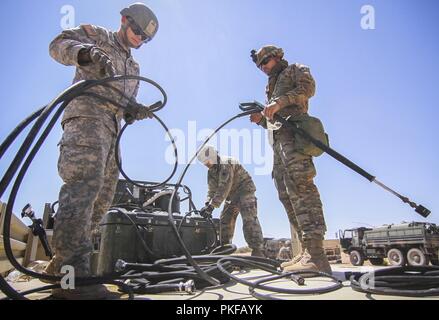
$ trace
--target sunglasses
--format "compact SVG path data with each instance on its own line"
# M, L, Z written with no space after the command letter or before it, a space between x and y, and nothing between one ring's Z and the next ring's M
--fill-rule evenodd
M150 37L143 32L143 31L138 25L131 17L127 16L127 19L129 23L129 26L135 35L140 36L142 41L145 42L147 42L151 40L151 37Z
M261 61L260 66L264 66L264 65L268 64L273 57L267 57Z

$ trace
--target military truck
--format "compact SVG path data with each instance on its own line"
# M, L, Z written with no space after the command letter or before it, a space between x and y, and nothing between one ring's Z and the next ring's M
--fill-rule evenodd
M368 228L364 227L339 231L340 242L343 252L350 255L350 262L355 266L359 266L363 265L365 260L369 260L372 265L383 265L386 257L391 265L398 266L403 266L407 264L411 266L422 266L427 265L431 262L434 265L439 265L439 227L432 223L415 222L387 225L375 228Z

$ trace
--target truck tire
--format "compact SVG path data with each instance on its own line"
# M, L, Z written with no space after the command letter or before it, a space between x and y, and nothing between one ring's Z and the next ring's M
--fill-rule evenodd
M357 266L362 266L364 263L364 258L362 254L358 251L356 250L354 250L350 252L350 261L352 265Z
M384 264L384 259L382 258L369 258L370 263L375 266L379 266Z
M404 254L401 250L396 248L393 248L388 251L387 256L389 263L393 266L403 266L406 264L406 260Z
M410 266L425 266L429 264L429 260L428 258L421 249L417 248L411 248L407 253L407 261Z

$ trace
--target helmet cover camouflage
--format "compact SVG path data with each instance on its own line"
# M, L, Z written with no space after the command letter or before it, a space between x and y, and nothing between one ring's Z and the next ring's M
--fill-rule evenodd
M268 57L279 57L281 60L284 56L284 52L282 48L277 47L273 45L267 45L256 51L257 50L252 50L251 52L251 56L254 63L259 67L261 66L262 61Z

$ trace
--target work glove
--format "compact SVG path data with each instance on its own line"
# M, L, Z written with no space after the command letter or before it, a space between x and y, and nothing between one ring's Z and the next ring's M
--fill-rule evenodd
M133 121L139 120L143 120L148 118L150 119L154 118L154 115L152 110L155 110L163 106L163 101L159 101L149 106L146 106L140 103L134 102L130 102L127 106L124 113L124 119L126 123L131 124L135 122Z
M153 112L149 110L151 110L151 108L140 103L134 102L130 102L127 106L124 112L124 119L126 123L130 125L136 121L137 120L141 120L149 118L153 118Z
M109 56L101 49L97 47L92 47L89 49L85 49L80 51L78 58L78 62L82 65L86 65L89 63L97 64L100 68L102 76L106 76L111 77L115 76L116 72L115 68Z
M150 111L150 107L142 105L141 105L138 110L136 114L136 120L152 119L153 117L153 113L154 112Z
M205 218L210 217L212 216L212 212L213 212L215 208L210 204L207 205L200 210L200 215Z

